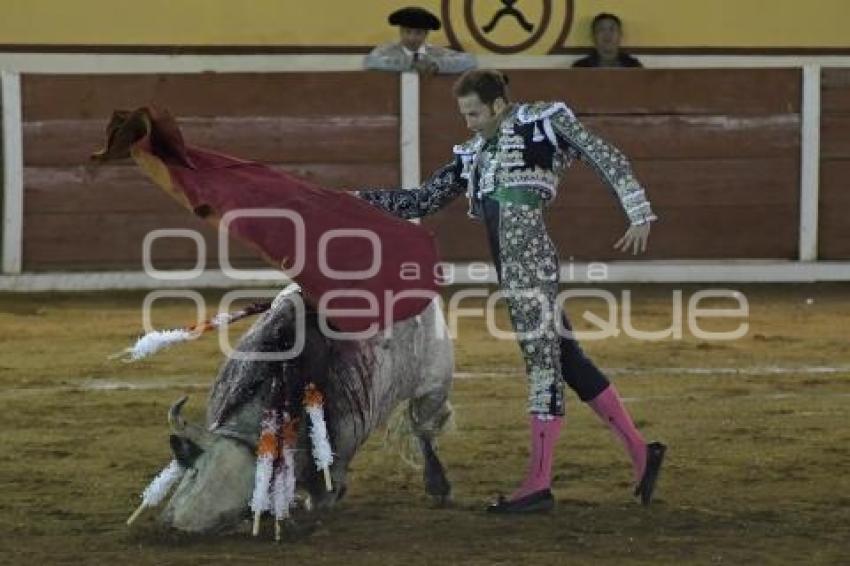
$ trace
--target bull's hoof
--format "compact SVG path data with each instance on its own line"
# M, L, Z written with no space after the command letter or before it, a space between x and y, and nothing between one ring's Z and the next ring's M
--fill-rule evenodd
M321 520L315 519L314 520L302 518L297 520L290 519L285 522L281 541L295 541L313 536L318 533L323 526Z
M432 495L432 500L434 508L447 508L452 506L453 501L450 493L439 495Z
M441 466L432 468L426 467L423 474L426 493L434 498L441 497L449 497L451 493L451 486L446 477L444 471Z

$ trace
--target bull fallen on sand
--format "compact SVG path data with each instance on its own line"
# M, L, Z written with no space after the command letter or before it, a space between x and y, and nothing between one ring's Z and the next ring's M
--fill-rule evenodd
M290 290L281 293L241 339L235 351L267 353L288 351L296 342L296 332L304 332L302 352L287 362L248 356L230 356L221 369L211 391L206 411L206 427L190 423L180 415L185 398L175 403L168 415L172 431L170 441L175 460L185 472L159 517L161 524L188 533L224 532L236 529L247 514L255 483L256 454L263 413L268 406L274 382L282 383L286 396L297 400L310 382L324 393L326 425L335 456L330 471L333 488L328 492L322 474L313 463L307 426L300 427L296 444L294 470L296 485L307 494L311 509L330 509L346 492L347 469L355 454L374 430L386 422L396 407L407 401L405 417L423 455L425 491L440 504L449 500L451 488L434 448L434 440L452 415L448 399L453 370L453 349L439 304L435 301L419 315L396 323L375 337L363 340L333 340L321 332L316 311L296 307L301 295ZM292 415L305 422L304 413ZM303 324L297 324L297 316L303 316Z

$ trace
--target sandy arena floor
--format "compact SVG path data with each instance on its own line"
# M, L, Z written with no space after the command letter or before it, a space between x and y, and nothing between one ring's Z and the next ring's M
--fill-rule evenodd
M510 564L845 563L850 552L850 340L850 285L736 286L750 300L749 332L741 339L722 343L696 339L686 328L683 339L645 342L623 337L585 343L586 350L609 372L647 437L667 441L670 450L654 506L643 509L630 498L630 470L621 447L589 409L570 396L567 422L557 452L554 488L560 504L551 516L504 519L484 515L483 507L495 492L510 490L523 471L527 448L524 409L525 387L516 346L489 338L482 319L463 319L457 344L456 430L442 437L440 451L454 486L454 506L434 509L422 490L419 472L406 466L375 434L353 465L347 498L312 534L279 544L243 536L188 538L158 531L151 511L130 531L124 524L146 482L169 460L165 411L183 392L192 395L187 413L198 419L221 357L213 337L132 366L106 360L108 355L126 346L139 329L142 293L100 293L69 295L0 295L0 564L200 564L229 562L267 564ZM633 324L649 331L670 325L672 288L668 286L635 286ZM183 326L193 314L192 305L162 303L157 306L156 326ZM575 321L584 307L602 316L600 302L579 299L569 307ZM702 325L717 330L733 329L741 321L715 320ZM699 287L684 287L685 302ZM209 293L204 295L214 303L221 294ZM609 288L619 298L623 288Z

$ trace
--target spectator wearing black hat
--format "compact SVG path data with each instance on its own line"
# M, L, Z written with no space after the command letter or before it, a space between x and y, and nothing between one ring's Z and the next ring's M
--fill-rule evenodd
M641 68L642 65L639 60L621 50L622 30L622 22L618 16L608 13L600 13L593 19L592 29L594 44L594 50L592 54L575 62L572 67L587 68Z
M366 69L397 72L412 71L427 75L439 73L445 74L460 73L476 67L476 60L471 54L457 52L447 48L430 45L426 41L429 31L441 29L441 22L436 16L424 9L415 7L408 7L393 12L388 19L390 25L399 27L401 41L378 46L366 57L364 63Z

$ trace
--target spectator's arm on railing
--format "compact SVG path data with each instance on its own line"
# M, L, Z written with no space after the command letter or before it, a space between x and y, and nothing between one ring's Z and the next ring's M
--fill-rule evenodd
M402 49L398 44L386 44L375 47L364 59L364 68L368 70L372 70L396 72L402 72L410 69L411 62Z

